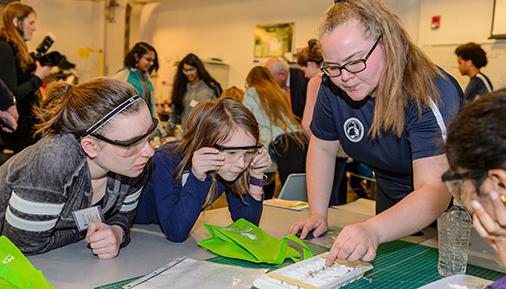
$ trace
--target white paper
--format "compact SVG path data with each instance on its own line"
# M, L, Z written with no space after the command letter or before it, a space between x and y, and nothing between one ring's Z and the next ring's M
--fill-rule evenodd
M449 277L444 278L421 287L418 289L480 289L484 288L494 282L470 275L461 274L457 274Z
M205 261L199 261L189 258L185 259L154 277L138 285L130 287L134 289L164 289L168 288L175 289L196 289L200 288L213 289L249 289L257 277L265 273L266 269L252 269L235 266L224 265Z

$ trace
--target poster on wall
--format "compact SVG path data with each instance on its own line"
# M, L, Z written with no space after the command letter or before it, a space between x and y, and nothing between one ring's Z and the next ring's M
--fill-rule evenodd
M290 23L283 23L268 25L257 25L255 30L254 58L272 57L281 57L285 55L285 53L291 53L292 49L293 38L294 22Z

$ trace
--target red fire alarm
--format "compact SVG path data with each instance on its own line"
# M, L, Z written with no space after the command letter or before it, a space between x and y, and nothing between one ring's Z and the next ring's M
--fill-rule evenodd
M432 16L431 28L434 29L438 29L440 27L441 17L442 16Z

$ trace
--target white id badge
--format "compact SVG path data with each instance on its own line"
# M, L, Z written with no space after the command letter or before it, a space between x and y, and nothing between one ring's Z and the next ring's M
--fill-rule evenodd
M90 223L98 222L102 222L102 219L99 206L95 206L93 207L92 207L75 211L72 212L73 217L75 221L77 227L79 231L83 231L87 229Z

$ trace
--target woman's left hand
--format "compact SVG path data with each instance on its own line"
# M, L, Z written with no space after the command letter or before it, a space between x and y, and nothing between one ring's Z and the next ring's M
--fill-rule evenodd
M249 168L250 175L256 178L262 179L266 170L271 166L272 162L270 157L266 149L262 147L259 151L258 153L251 162Z
M111 226L103 223L91 223L89 225L85 239L89 244L94 254L98 256L101 259L110 259L115 257L118 255L120 246L123 241L124 237L124 231L120 226L114 225Z

